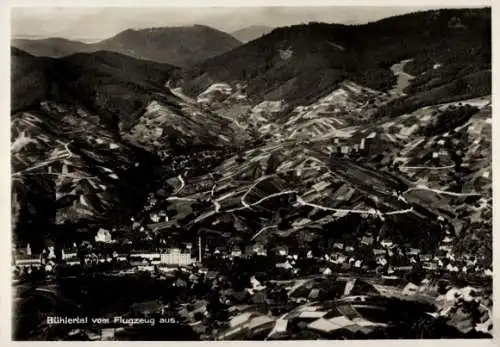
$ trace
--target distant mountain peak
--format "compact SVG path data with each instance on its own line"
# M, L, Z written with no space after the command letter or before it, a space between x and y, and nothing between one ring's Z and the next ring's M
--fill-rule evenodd
M231 35L237 39L242 42L248 42L258 38L271 32L274 28L266 26L260 25L252 25L247 27L246 27L233 32L231 32Z
M16 39L11 42L13 46L33 55L57 58L66 56L76 53L89 53L97 51L112 51L142 59L179 66L189 66L203 61L209 58L222 54L239 46L241 42L226 33L204 25L195 25L179 27L160 27L141 29L128 29L118 33L112 37L95 43L88 44L74 40L51 38L35 40L25 39Z

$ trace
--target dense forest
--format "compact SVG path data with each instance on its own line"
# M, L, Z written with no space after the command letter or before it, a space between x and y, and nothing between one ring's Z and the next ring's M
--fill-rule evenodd
M248 94L256 100L269 99L270 94L275 100L285 99L295 104L307 104L313 95L319 97L333 89L338 82L347 79L377 90L387 91L395 81L389 66L404 59L413 59L412 63L408 64L406 72L417 75L432 70L435 64L441 64L446 67L419 77L411 87L411 93L428 91L431 95L422 95L410 104L425 103L427 99L452 94L457 97L475 95L488 89L491 64L491 9L464 10L460 9L449 10L429 11L394 17L363 25L352 26L320 23L312 23L278 28L261 38L183 71L178 79L189 93L197 94L216 81L248 81ZM461 93L452 93L452 89L465 88ZM291 56L282 57L282 51L289 51ZM457 73L462 82L453 81ZM464 87L459 84L466 84L470 87Z

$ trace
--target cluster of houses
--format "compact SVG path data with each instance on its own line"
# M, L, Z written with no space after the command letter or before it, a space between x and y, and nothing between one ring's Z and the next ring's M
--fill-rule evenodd
M95 251L90 247L88 252L84 252L83 259L84 263L88 265L113 262L126 262L133 266L187 266L196 263L197 259L192 256L191 251L192 247L191 244L186 244L184 250L177 248L167 248L158 252L148 251L133 251L129 254L118 254L115 250L110 254L101 254ZM26 247L17 249L15 246L12 251L12 265L14 270L29 273L34 269L41 270L45 272L52 272L55 268L56 264L62 262L67 265L79 265L82 261L77 249L82 247L75 244L71 247L60 250L59 259L54 246L49 246L40 253L33 253L29 243ZM109 230L101 228L96 234L94 239L96 244L111 244L115 243ZM86 243L89 247L91 243Z
M332 268L375 270L388 275L401 271L408 271L417 265L428 271L447 271L452 273L473 274L492 276L492 269L480 266L476 257L472 255L466 255L459 258L453 251L454 238L447 234L441 242L437 251L432 254L424 254L420 249L412 248L408 245L401 246L388 239L380 239L375 237L370 233L366 233L358 241L359 246L350 245L339 242L333 243L332 251L321 256L321 262L330 263ZM242 248L238 246L210 248L206 247L202 256L201 242L195 250L191 243L186 243L183 248L172 247L154 251L133 251L128 254L119 254L115 251L110 254L99 254L91 250L84 255L84 263L89 264L105 263L114 261L127 263L132 267L139 267L143 270L154 270L159 267L184 267L202 262L202 258L211 255L230 260L236 258L258 256L274 256L281 260L275 265L293 272L299 256L285 245L280 245L270 248L260 243L255 243ZM29 243L25 249L13 251L13 267L20 269L42 269L47 272L53 271L58 261L54 247L49 247L40 254L33 254ZM60 260L69 265L75 265L80 264L82 260L77 253L77 247L75 243L72 248L61 250ZM115 244L110 231L101 228L96 234L94 239L96 244ZM305 256L310 259L317 258L310 250ZM371 249L371 255L367 255L366 249ZM357 247L362 247L366 250L362 252Z
M454 239L447 235L442 241L437 251L432 254L422 252L420 248L401 247L390 240L383 240L377 241L371 236L364 236L361 240L361 245L368 245L372 247L373 257L379 269L390 275L398 271L408 271L418 264L424 269L428 271L444 271L452 273L473 274L492 277L492 268L479 265L477 257L473 255L464 255L460 257L455 254L453 250L453 246ZM346 246L342 243L334 243L335 251L328 255L324 255L324 259L334 264L339 265L347 264L351 267L358 268L362 268L367 259L361 258L352 246ZM394 265L395 262L390 259L395 257L399 258L398 265Z
M246 247L242 248L238 246L229 247L217 247L211 251L208 247L204 251L209 254L213 254L221 257L230 259L235 258L247 257L251 257L255 255L260 256L267 256L271 255L265 245L261 243L255 243ZM271 251L277 255L288 255L288 248L285 246L277 246Z
M333 144L327 147L330 153L338 155L348 155L357 154L362 155L370 153L379 153L383 152L385 143L392 142L392 140L388 134L377 132L372 132L367 135L358 139L352 138L341 139L339 138L334 139Z
M29 274L33 269L42 270L46 272L51 272L55 267L57 258L54 247L50 246L42 251L40 254L33 254L31 248L30 244L28 244L25 249L19 250L13 249L12 254L12 264L14 268L22 269L26 269ZM63 251L63 259L67 259L71 257L72 253L66 254Z
M169 248L162 252L132 252L129 257L130 263L132 265L160 266L186 266L191 265L197 262L196 258L192 256L190 249L184 250L179 249L181 248Z
M321 256L319 260L332 264L324 270L328 272L332 269L353 269L376 270L383 275L391 275L395 273L409 271L418 266L430 272L443 271L452 273L473 274L492 277L492 267L484 267L478 264L478 259L472 255L465 255L459 258L453 251L452 245L455 239L447 235L442 241L437 251L431 254L422 252L420 248L413 248L408 245L403 247L388 239L379 240L367 233L360 240L361 246L371 248L372 255L367 256L366 252L358 252L357 247L338 242L333 244L333 250ZM217 255L223 258L230 259L237 257L246 257L255 255L262 256L275 256L281 259L275 266L296 273L296 263L300 256L286 246L277 246L269 250L263 244L257 243L242 249L236 246L229 248L222 247L216 248L210 252L206 249L206 253ZM305 257L311 259L317 258L312 251L308 251ZM372 268L374 263L376 268Z

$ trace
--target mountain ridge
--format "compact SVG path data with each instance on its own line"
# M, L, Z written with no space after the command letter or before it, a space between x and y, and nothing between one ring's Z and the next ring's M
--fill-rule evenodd
M423 12L393 17L362 25L350 25L315 23L277 28L267 35L183 71L183 75L178 82L188 94L196 95L213 83L226 82L232 84L247 83L247 95L257 101L286 99L302 103L307 102L306 89L313 97L324 95L342 80L348 79L370 88L382 91L390 89L394 82L393 73L388 69L391 65L404 59L413 58L413 65L425 64L428 70L439 59L443 65L448 63L456 68L476 66L480 69L486 69L491 56L491 11L487 9L455 9ZM470 47L477 47L471 56Z
M179 66L184 66L193 64L224 52L237 46L241 43L230 35L207 26L199 25L184 27L165 27L142 29L137 30L131 29L124 30L110 38L94 43L85 43L73 40L58 38L53 38L33 40L25 39L13 39L11 44L16 47L36 56L44 56L58 58L77 53L90 53L98 51L112 51L142 59Z

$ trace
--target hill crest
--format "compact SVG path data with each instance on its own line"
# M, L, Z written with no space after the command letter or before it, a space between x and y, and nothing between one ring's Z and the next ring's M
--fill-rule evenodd
M33 55L58 58L77 53L90 53L98 51L111 51L142 59L179 66L188 66L221 54L238 46L242 43L230 35L207 26L199 25L194 25L187 27L160 27L144 29L127 29L110 38L94 43L85 43L73 40L58 38L36 39L15 39L11 41L12 46L23 50Z

